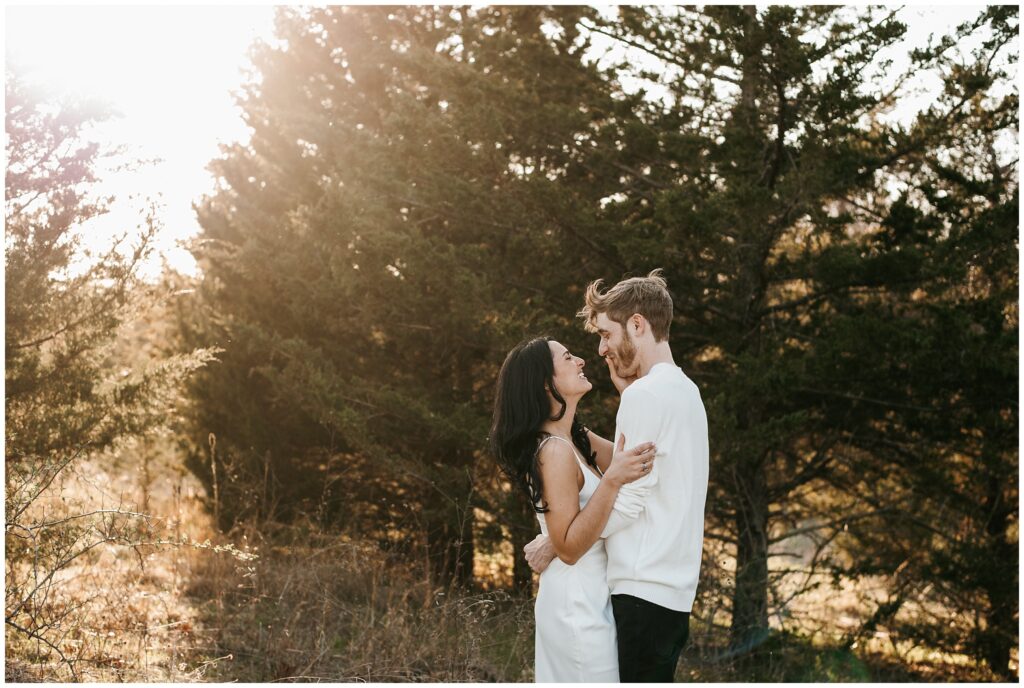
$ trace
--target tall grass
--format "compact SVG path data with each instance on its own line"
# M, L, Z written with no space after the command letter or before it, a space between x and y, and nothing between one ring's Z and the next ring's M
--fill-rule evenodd
M314 517L285 525L268 522L242 524L227 534L215 530L211 504L192 477L177 469L174 452L157 444L94 459L56 486L40 505L50 514L79 512L114 502L133 508L149 505L145 546L120 547L113 543L93 550L62 572L41 602L40 617L62 619L56 633L66 660L73 661L78 680L114 682L293 681L456 682L529 682L533 680L533 600L500 590L463 590L433 581L422 558L377 545L357 536L324 530ZM728 600L732 570L727 553L707 547L700 596L692 617L690 639L677 672L678 681L744 682L993 680L992 676L961 656L941 656L888 640L882 631L853 643L844 640L842 619L858 613L856 597L829 586L801 598L791 618L773 620L773 632L761 645L741 655L728 652ZM8 628L5 668L8 681L65 681L73 678L66 663L53 650ZM513 553L506 549L481 555L480 573L508 567ZM142 462L139 452L155 452ZM803 623L804 614L818 625Z
M532 681L532 601L500 591L475 592L437 585L423 574L423 562L317 527L313 519L289 525L251 522L225 534L216 532L210 507L194 478L177 469L170 449L138 443L116 455L92 457L52 488L38 506L51 515L82 513L115 502L126 511L148 506L142 540L149 543L125 548L112 543L95 548L59 573L44 599L43 617L62 619L55 632L63 655L7 626L5 672L9 681L179 682L305 680L362 681ZM156 458L141 462L137 451L155 451ZM19 565L7 560L8 575Z
M57 649L6 624L5 675L9 681L201 681L208 669L206 651L198 643L195 607L182 591L191 574L187 550L218 559L246 557L246 553L208 542L210 523L194 480L170 468L167 454L156 452L152 461L138 461L139 453L154 449L143 442L130 442L115 452L94 456L69 468L33 505L35 521L73 519L74 528L54 528L45 539L75 539L100 543L53 573L52 579L29 598L31 608L21 627L45 637ZM29 555L5 558L6 580L37 580L52 569L38 567L52 561ZM116 521L116 530L129 536L105 541L99 530ZM98 511L110 513L100 518L78 516ZM49 545L40 537L35 547Z
M281 680L382 681L519 681L532 679L532 607L529 601L500 592L474 593L433 585L417 570L418 564L368 545L317 530L311 523L277 528L272 534L243 534L248 539L259 538L263 544L252 574L240 580L223 559L200 557L188 592L193 598L209 600L203 613L219 653L233 659L217 666L215 677L222 680L260 681Z

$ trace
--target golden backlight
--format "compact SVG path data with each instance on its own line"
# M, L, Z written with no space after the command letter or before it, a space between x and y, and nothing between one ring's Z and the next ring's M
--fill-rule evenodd
M112 146L128 145L128 159L157 160L132 173L101 169L101 191L118 197L110 213L82 228L82 246L97 250L108 244L113 236L137 226L148 197L157 203L157 216L163 226L154 255L143 271L150 278L159 274L161 255L178 271L195 274L195 260L177 243L195 235L199 229L190 205L213 186L205 165L218 154L218 145L249 136L231 95L242 82L248 47L256 38L270 38L273 20L273 6L146 6L68 7L19 6L5 8L6 62L56 95L101 100L119 115L97 128L93 137Z

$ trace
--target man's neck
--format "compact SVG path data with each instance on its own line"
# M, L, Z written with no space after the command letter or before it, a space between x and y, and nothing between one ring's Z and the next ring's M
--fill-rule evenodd
M668 363L675 366L674 359L668 341L667 340L656 343L652 349L640 355L640 362L639 377L643 377L647 375L654 366L660 363Z

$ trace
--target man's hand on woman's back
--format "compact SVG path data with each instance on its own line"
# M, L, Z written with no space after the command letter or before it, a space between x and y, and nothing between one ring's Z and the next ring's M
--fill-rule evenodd
M532 570L538 573L542 573L557 556L554 547L547 536L540 534L523 548L526 558L528 564Z

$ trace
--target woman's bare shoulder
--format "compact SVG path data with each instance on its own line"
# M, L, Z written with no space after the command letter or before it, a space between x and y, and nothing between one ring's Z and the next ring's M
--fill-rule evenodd
M555 438L550 438L543 442L538 451L538 459L541 466L559 467L563 465L567 467L576 465L575 455L572 447L565 441Z

